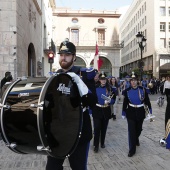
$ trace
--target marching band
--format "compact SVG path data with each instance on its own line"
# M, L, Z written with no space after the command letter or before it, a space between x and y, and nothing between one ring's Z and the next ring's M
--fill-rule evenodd
M61 43L59 50L61 69L47 79L41 81L33 79L29 81L20 79L15 82L4 92L0 106L1 112L0 131L4 141L11 150L18 153L37 153L41 151L41 154L48 155L46 169L52 169L52 166L61 168L65 158L69 158L72 169L80 168L86 170L88 153L90 140L92 139L92 130L90 118L90 112L94 130L93 135L94 152L98 154L99 146L104 149L106 146L105 141L108 124L111 118L116 119L116 114L114 110L114 104L119 98L122 93L124 95L122 113L122 118L127 120L128 128L128 134L129 150L128 157L132 157L136 153L136 149L140 144L139 138L141 134L142 130L143 121L148 119L153 122L152 108L148 94L155 94L160 90L162 94L166 94L167 103L165 115L165 137L160 140L160 144L165 145L167 149L170 149L170 77L165 81L158 83L158 80L152 78L149 82L145 77L140 83L133 71L131 76L122 82L111 75L109 78L104 72L100 73L96 70L92 68L83 68L77 67L73 64L76 59L75 55L76 51L74 44L67 40ZM67 129L66 135L73 139L71 147L67 138L63 137L62 132L57 131L56 128L61 129ZM25 123L20 125L15 122L24 120L24 112L29 118ZM29 136L27 130L35 135L33 139ZM62 144L59 138L67 140L61 148ZM72 127L75 120L80 123ZM66 111L73 114L65 116ZM10 116L11 113L16 114L15 118ZM75 163L75 159L79 159L80 163ZM25 138L25 140L20 138L16 133ZM29 141L27 146L22 143ZM69 123L65 119L74 121ZM66 152L65 146L68 147ZM60 102L60 106L56 104ZM69 134L69 129L72 130ZM76 134L71 133L74 131Z

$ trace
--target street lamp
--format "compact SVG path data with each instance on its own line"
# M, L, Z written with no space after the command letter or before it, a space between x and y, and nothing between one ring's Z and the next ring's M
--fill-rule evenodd
M142 77L144 62L142 60L143 51L145 46L146 46L146 40L147 40L144 36L142 32L138 32L137 36L136 34L137 42L139 45L139 47L141 51L141 58L139 64L140 71L141 75L141 79L142 81Z

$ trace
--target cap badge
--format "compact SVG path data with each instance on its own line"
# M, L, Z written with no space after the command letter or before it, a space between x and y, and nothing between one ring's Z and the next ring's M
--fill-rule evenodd
M68 51L69 50L64 44L60 50L61 51Z

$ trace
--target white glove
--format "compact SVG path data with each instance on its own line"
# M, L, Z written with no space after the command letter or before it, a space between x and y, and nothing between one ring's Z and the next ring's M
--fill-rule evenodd
M80 96L82 97L82 96L87 94L88 93L88 89L86 85L85 84L78 75L73 72L68 72L67 74L71 76L73 80L77 85L79 92Z
M108 105L110 102L106 100L104 102L105 105Z
M122 119L126 119L126 116L122 116Z

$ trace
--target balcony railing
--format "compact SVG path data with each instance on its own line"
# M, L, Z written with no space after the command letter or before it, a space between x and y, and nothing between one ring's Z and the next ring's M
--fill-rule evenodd
M124 44L119 41L110 41L104 40L101 42L102 41L98 42L97 41L98 46L107 47L122 48L123 48ZM81 40L75 43L74 42L70 40L72 42L77 46L96 46L96 40ZM58 40L56 44L57 44L58 47L62 41Z

